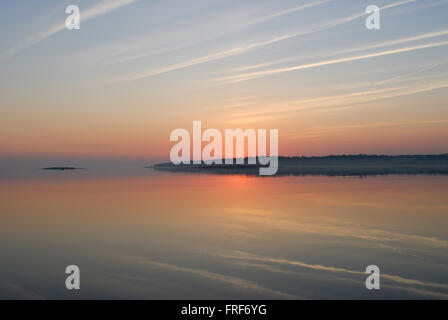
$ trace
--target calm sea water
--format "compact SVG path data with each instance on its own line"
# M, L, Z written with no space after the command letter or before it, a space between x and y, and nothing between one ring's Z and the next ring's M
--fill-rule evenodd
M201 175L162 173L137 167L130 170L90 170L51 172L33 168L13 174L4 172L0 177L0 298L51 299L111 298L138 299L405 299L448 299L448 176L384 176L360 178L314 176L300 177L252 177L241 175ZM65 267L72 264L79 265L81 272L81 290L68 292L65 287ZM365 289L365 268L373 263L381 269L381 290Z

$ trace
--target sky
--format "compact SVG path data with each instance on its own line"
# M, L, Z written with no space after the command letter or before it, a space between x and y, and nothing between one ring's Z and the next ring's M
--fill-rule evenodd
M373 154L405 154L448 153L448 0L190 0L151 1L147 0L22 0L0 1L0 156L69 156L168 159L171 146L170 132L178 127L192 131L192 120L201 120L203 128L254 128L279 129L279 154L284 155ZM80 30L67 30L65 8L70 5L79 5L81 16ZM366 7L373 4L380 7L380 30L369 30L365 27Z

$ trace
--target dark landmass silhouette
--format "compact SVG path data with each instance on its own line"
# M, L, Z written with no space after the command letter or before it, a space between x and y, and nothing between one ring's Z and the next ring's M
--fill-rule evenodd
M301 157L279 157L278 162L278 170L275 176L294 175L318 175L341 176L357 176L399 174L448 174L448 154L432 155L398 155L394 156L384 155L370 155L360 154L358 155L340 155ZM244 158L244 164L235 164L235 158L232 164L219 164L208 165L204 164L185 164L175 165L171 163L162 163L152 166L156 170L160 170L174 172L203 173L218 174L236 174L259 175L259 168L264 166L258 163L256 164L248 164L248 158Z
M61 171L68 170L80 170L84 168L70 167L45 167L47 168L42 168L42 170L63 170Z

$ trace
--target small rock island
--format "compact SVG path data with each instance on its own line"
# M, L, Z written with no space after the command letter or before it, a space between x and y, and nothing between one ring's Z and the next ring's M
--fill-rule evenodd
M59 166L57 167L46 167L41 169L44 170L58 170L62 171L67 170L80 170L84 168L71 167L63 166Z

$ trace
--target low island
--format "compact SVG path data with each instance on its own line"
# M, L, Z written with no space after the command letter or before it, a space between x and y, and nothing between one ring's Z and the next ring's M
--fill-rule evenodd
M293 157L279 157L278 162L278 170L275 176L290 175L315 175L348 176L383 175L392 174L448 174L448 154L432 155L368 155L360 154L358 155L345 155L315 156L307 157L303 156ZM156 170L175 172L203 173L224 174L239 174L258 175L261 164L248 164L248 159L244 158L244 164L235 164L235 158L232 164L220 164L207 165L203 163L201 164L185 164L175 165L171 163L162 163L152 166Z
M70 167L61 166L59 167L50 167L42 168L42 170L62 170L60 171L69 170L80 170L84 168Z

